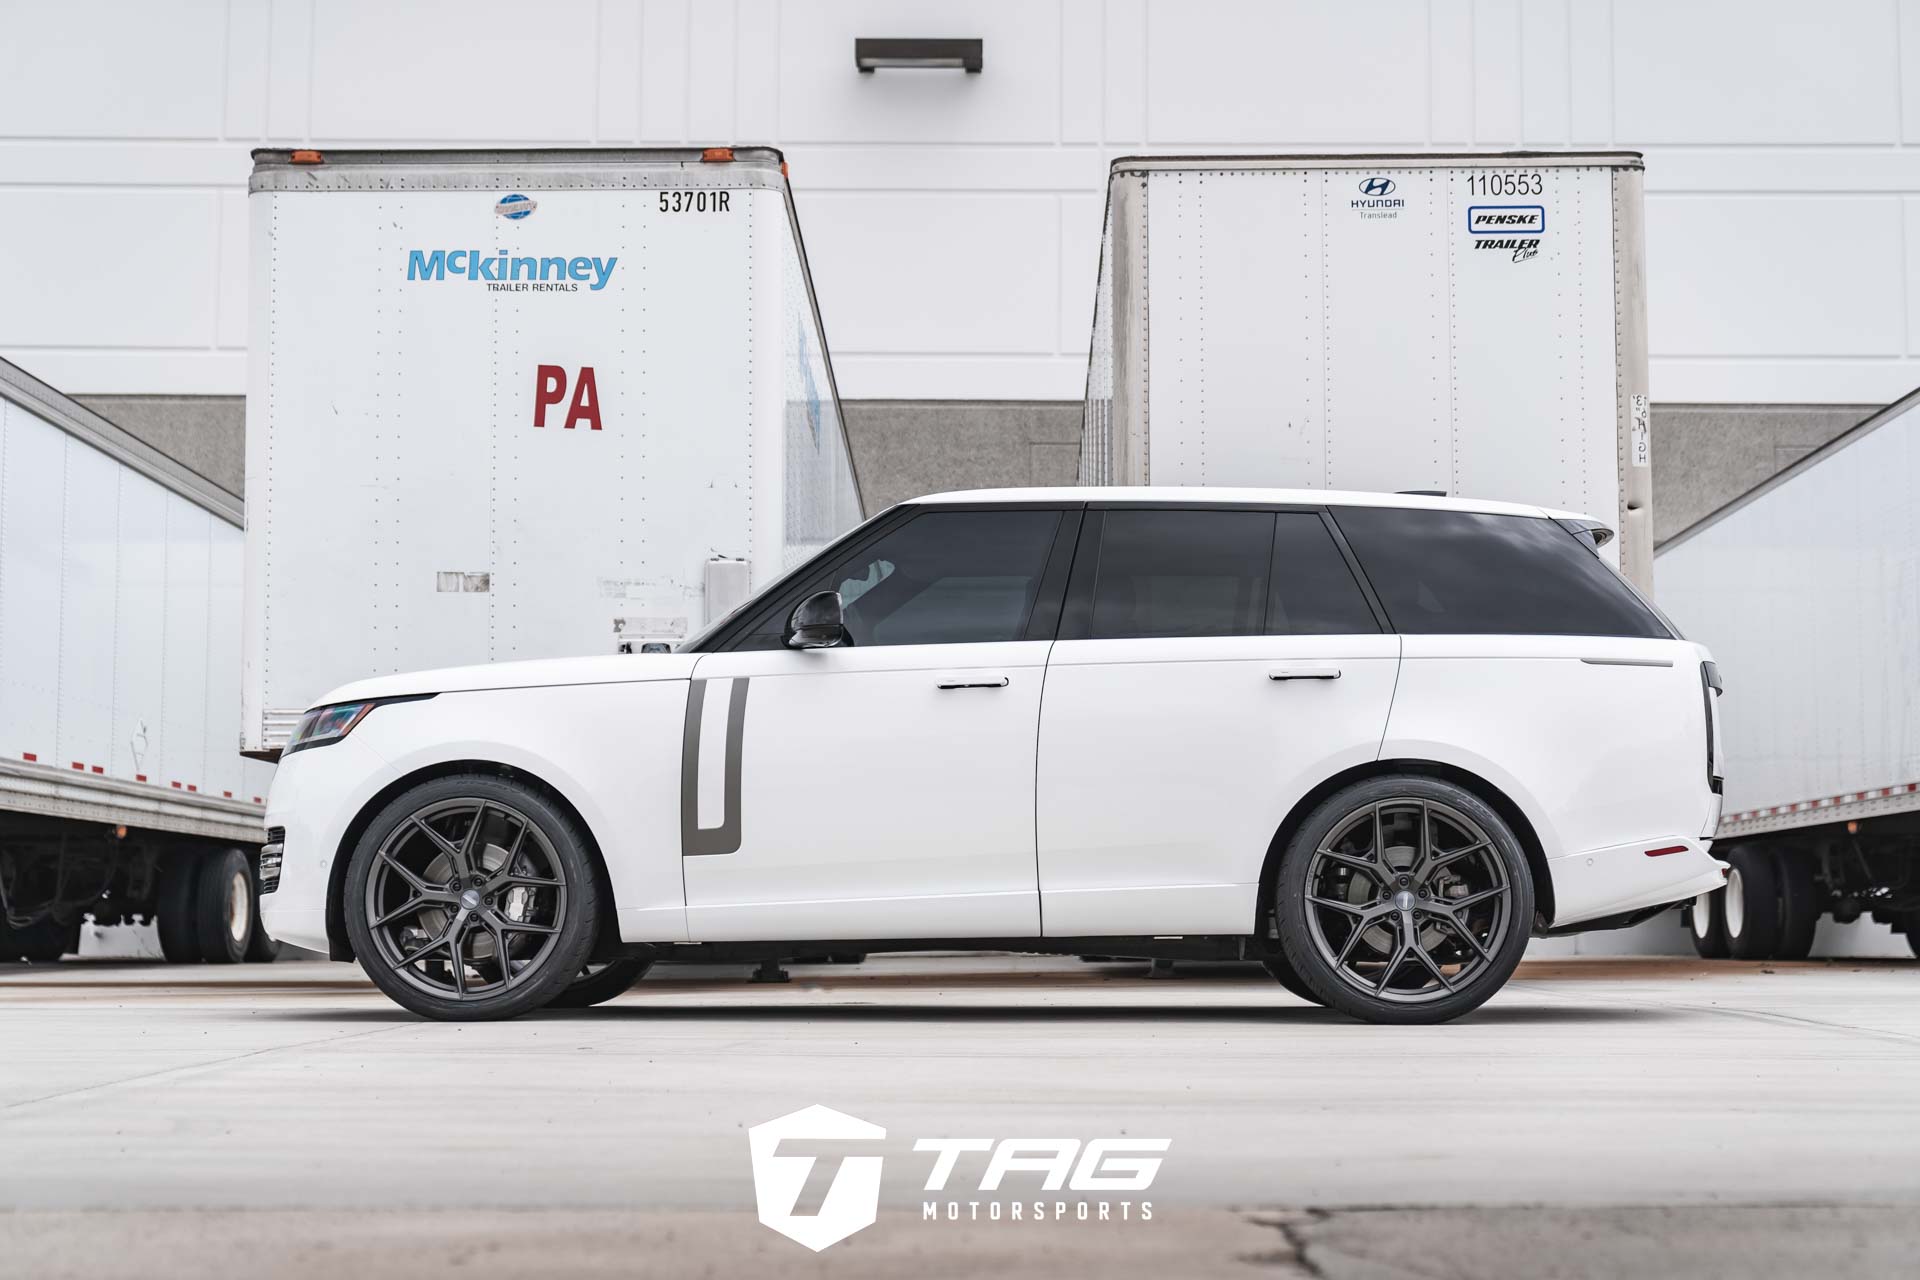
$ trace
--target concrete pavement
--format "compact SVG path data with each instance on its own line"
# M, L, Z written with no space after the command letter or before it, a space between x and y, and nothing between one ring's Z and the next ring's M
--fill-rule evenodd
M651 1274L637 1258L796 1274L1046 1274L1100 1267L1107 1274L1407 1274L1449 1258L1461 1274L1644 1274L1648 1248L1692 1274L1805 1274L1787 1265L1817 1246L1830 1274L1876 1275L1889 1250L1919 1244L1920 962L1860 961L1759 966L1591 958L1528 962L1508 989L1472 1018L1440 1028L1368 1028L1294 1001L1256 970L1198 967L1149 981L1144 968L1013 957L877 959L857 968L796 969L791 986L748 986L733 972L666 970L602 1009L484 1025L426 1024L388 1004L351 966L312 964L226 968L82 963L0 971L0 1209L0 1258L38 1258L51 1276L75 1239L246 1239L247 1274L382 1273L383 1242L411 1236L421 1259L504 1276L531 1240L567 1254L566 1274ZM1151 1223L921 1222L929 1155L911 1150L917 1136L1168 1137ZM879 1225L815 1257L755 1223L745 1128L818 1102L887 1128ZM1013 1175L1006 1196L1038 1199L1036 1175ZM1546 1249L1573 1259L1561 1270L1517 1262Z

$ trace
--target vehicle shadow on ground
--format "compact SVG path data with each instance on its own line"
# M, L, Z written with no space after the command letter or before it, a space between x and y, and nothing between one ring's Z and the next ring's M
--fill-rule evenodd
M1234 1024L1254 1026L1360 1024L1332 1010L1310 1006L1172 1006L1148 1003L1037 1007L1026 1004L948 1006L877 1004L811 1006L790 1004L692 1005L662 1004L630 999L583 1010L541 1010L518 1020L538 1022L646 1021L655 1022L826 1022L882 1024L931 1023L1061 1023L1136 1022ZM1445 1026L1557 1025L1650 1023L1684 1016L1677 1011L1657 1008L1588 1007L1569 1005L1562 1007L1482 1008ZM396 1007L391 1009L350 1009L262 1010L255 1015L262 1021L378 1024L431 1023Z

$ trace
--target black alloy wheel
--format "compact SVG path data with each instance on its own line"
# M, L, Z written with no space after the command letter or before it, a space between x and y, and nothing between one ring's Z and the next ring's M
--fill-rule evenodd
M488 1020L517 1016L549 1003L582 975L598 924L598 893L584 833L544 795L520 783L484 774L435 779L398 797L377 818L361 841L348 872L347 922L357 958L377 985L399 1004L423 1016L447 1020Z
M1504 984L1518 963L1532 927L1535 895L1523 849L1505 821L1477 795L1447 781L1414 775L1371 779L1347 788L1325 801L1297 830L1281 863L1275 910L1285 958L1322 1003L1362 1020L1381 1023L1431 1023L1449 1020L1478 1007Z

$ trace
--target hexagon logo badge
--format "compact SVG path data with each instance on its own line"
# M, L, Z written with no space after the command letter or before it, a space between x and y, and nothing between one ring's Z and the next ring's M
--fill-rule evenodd
M818 1104L748 1128L748 1133L759 1222L817 1253L875 1222L883 1160L881 1154L859 1154L862 1145L886 1138L886 1129Z

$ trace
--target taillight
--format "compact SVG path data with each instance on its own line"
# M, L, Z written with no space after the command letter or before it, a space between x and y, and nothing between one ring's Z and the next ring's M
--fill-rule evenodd
M1706 740L1707 773L1710 790L1717 795L1723 793L1723 779L1719 773L1716 755L1716 725L1714 699L1723 693L1723 683L1716 664L1709 660L1701 663L1701 673Z

